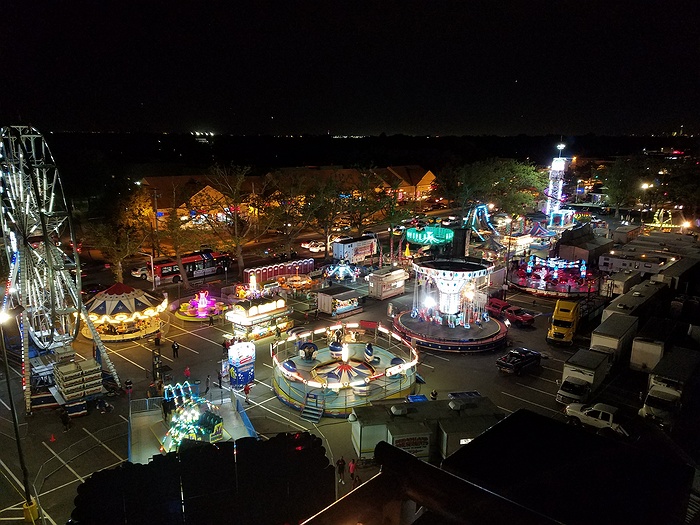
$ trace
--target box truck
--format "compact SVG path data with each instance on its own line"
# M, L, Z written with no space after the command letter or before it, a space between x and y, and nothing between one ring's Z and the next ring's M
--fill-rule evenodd
M640 416L652 421L665 429L671 429L677 420L682 408L682 402L689 389L688 384L695 374L700 364L700 351L681 347L676 347L666 353L653 369L649 376L648 390L642 407L638 412Z
M600 324L592 333L590 345L591 350L593 350L610 353L614 364L626 358L631 351L632 342L638 328L638 318L624 314L613 314Z
M565 362L559 387L556 397L557 402L567 405L571 403L586 403L597 390L610 370L610 355L586 349L580 349Z

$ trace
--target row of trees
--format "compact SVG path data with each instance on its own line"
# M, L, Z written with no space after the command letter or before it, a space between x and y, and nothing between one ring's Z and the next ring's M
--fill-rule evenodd
M682 206L686 217L696 217L700 203L700 166L696 161L645 156L619 158L597 176L603 180L608 204L615 209L615 216L619 217L621 209L633 206L639 202L654 209L672 206Z
M186 194L183 188L172 187L172 207L166 217L158 220L156 233L152 192L133 184L111 189L107 194L102 217L84 226L86 241L103 252L105 258L111 262L117 282L123 282L123 260L151 246L158 246L160 252L175 256L179 264L181 255L206 245L233 252L241 276L245 265L243 246L258 240L272 230L280 231L283 250L288 254L302 232L313 230L326 240L326 251L340 217L346 218L353 232L358 233L377 224L387 225L390 229L416 213L419 202L399 203L399 181L384 182L372 169L358 170L359 176L351 180L344 174L321 178L313 172L301 172L298 177L284 178L274 171L263 177L251 177L251 167L233 166L212 166L207 177L207 184L216 191L199 191L195 196ZM437 175L431 198L444 197L465 213L473 203L488 202L509 213L522 213L531 210L547 183L547 175L539 172L532 166L511 160L495 159L467 165L450 167ZM394 256L394 236L390 236L390 258Z

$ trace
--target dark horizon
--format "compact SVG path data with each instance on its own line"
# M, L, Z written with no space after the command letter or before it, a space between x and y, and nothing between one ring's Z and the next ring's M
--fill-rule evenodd
M632 0L575 2L547 0L517 1L428 2L424 0L319 3L303 0L291 3L263 0L195 6L176 0L166 5L145 2L99 3L76 0L69 3L31 2L6 11L0 23L0 43L5 51L3 92L0 102L0 125L32 122L39 130L175 133L202 131L233 135L428 136L608 135L695 134L700 133L700 37L695 24L700 17L700 4L691 0L671 0L662 4Z

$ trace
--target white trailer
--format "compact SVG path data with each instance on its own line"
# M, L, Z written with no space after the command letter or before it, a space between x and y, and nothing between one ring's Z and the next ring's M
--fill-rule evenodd
M586 403L597 390L610 370L610 360L609 355L587 349L581 349L572 356L565 362L559 389L556 396L556 401L566 405L573 403Z
M700 351L678 347L672 349L662 358L649 375L649 387L643 406L639 411L639 415L652 421L666 429L670 429L675 423L681 411L683 398L688 391L688 383L694 375L700 364Z
M364 237L343 240L334 242L332 246L332 253L334 258L340 261L346 261L351 264L355 264L363 261L368 257L373 256L377 254L377 239L373 237L363 236Z
M591 350L603 351L611 354L613 363L616 363L622 359L631 351L632 341L637 332L638 326L638 318L630 315L615 313L602 322L592 333L590 346Z

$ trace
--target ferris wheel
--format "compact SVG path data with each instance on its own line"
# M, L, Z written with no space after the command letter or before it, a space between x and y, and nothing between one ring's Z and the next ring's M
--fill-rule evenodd
M18 318L22 340L26 384L29 384L29 337L41 354L57 356L78 336L81 318L91 325L90 321L82 313L80 266L77 252L63 249L62 243L68 241L71 247L77 246L68 208L57 169L47 144L42 135L35 128L24 126L11 126L0 129L0 191L1 207L0 220L5 251L9 265L9 272L2 309L19 306L24 310ZM106 359L104 348L94 330L97 344ZM113 371L112 363L107 359L108 366Z

